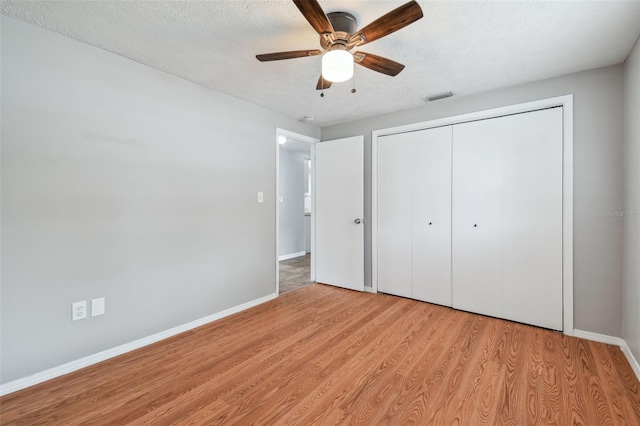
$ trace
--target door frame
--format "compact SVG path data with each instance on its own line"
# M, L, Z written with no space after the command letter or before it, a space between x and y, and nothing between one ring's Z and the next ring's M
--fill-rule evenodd
M276 132L274 140L276 147L276 155L275 162L276 166L275 181L275 227L276 231L275 240L276 241L275 248L275 293L279 298L279 248L280 244L279 237L279 220L280 212L279 201L280 189L279 185L280 165L279 159L281 146L278 141L278 137L282 136L302 142L310 145L311 159L311 248L310 271L310 278L312 282L315 281L315 184L315 144L321 141L319 139L276 127Z
M372 248L372 291L377 294L378 280L377 270L378 264L377 257L378 253L377 240L377 203L378 175L377 165L378 153L378 137L427 129L442 126L460 124L466 122L495 118L502 116L528 112L555 107L563 106L563 184L562 220L563 228L562 234L563 247L563 333L570 336L574 335L573 250L573 138L573 94L490 109L384 129L372 131L372 190L371 194L372 210L371 216Z

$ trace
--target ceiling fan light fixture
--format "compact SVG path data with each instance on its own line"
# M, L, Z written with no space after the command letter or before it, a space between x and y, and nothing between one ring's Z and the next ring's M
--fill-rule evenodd
M337 49L324 53L322 59L322 77L326 80L336 83L347 81L352 78L354 71L354 61L353 56L349 51Z

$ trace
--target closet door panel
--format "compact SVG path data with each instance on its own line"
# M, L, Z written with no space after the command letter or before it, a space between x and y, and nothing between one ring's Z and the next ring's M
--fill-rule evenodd
M452 244L453 248L452 269L453 308L498 317L502 317L502 267L501 226L502 172L501 145L499 124L492 120L485 120L453 126L453 213Z
M562 108L555 108L501 118L504 143L503 152L503 318L558 330L562 330Z
M412 267L411 263L412 253L411 217L412 213L412 157L413 141L409 134L401 134L382 137L378 138L378 174L377 207L378 291L406 297L412 297Z
M414 134L414 149L413 154L414 166L413 215L412 219L413 241L413 298L442 305L451 306L451 160L452 152L451 137L452 126L423 130Z

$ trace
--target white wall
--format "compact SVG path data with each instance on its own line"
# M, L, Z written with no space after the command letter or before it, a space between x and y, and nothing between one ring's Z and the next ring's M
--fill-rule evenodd
M623 208L623 84L623 66L611 66L470 96L442 100L417 108L323 128L322 141L358 135L365 135L365 216L371 217L371 131L381 129L563 95L574 94L574 301L574 324L577 329L621 337L623 218L606 216L605 211ZM365 284L371 286L371 229L369 220L365 228Z
M280 147L279 168L279 192L284 201L280 203L279 218L279 256L288 255L305 251L304 205L305 181L305 158L307 154Z
M625 197L625 210L631 213L624 217L624 276L623 299L623 319L622 330L623 336L636 359L640 361L640 72L640 39L636 44L624 66L625 94L625 174L626 178Z
M275 289L275 136L277 127L319 138L319 129L40 28L2 16L2 194L1 383L5 383L182 324L273 293ZM71 323L71 302L106 296L106 315ZM257 191L264 191L265 203L257 204Z

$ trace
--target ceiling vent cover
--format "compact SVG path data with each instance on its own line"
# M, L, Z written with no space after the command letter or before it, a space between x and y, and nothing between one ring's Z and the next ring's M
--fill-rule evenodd
M451 97L455 94L452 92L447 92L423 98L422 99L426 102L430 102L446 98Z

